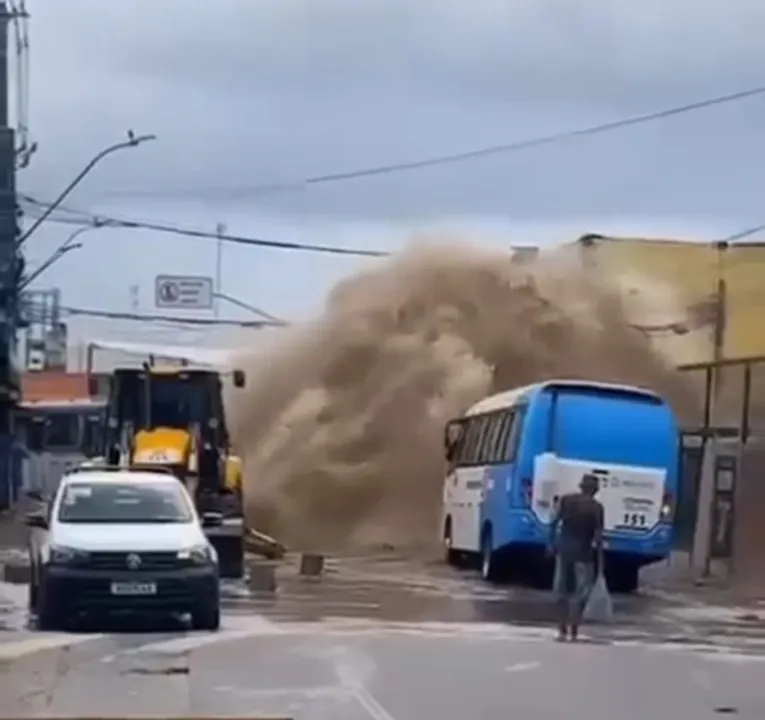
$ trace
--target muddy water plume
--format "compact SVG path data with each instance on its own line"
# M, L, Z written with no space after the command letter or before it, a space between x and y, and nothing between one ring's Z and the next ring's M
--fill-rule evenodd
M442 444L444 423L486 394L551 377L570 377L634 383L655 388L686 409L694 402L688 386L646 336L632 328L621 293L582 270L572 253L563 249L518 264L507 254L449 242L422 242L339 283L330 293L322 313L314 322L287 330L274 347L241 360L249 372L248 388L234 404L234 442L244 458L248 521L296 549L353 551L383 544L407 551L430 551L437 540L443 472Z

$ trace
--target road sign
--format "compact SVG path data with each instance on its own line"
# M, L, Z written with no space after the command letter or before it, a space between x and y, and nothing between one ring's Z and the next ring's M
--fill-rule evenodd
M159 308L164 308L198 310L207 310L213 307L214 292L212 278L203 276L190 276L158 275L155 280L155 305Z

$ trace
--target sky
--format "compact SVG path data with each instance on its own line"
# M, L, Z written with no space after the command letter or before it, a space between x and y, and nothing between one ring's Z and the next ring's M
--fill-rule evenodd
M232 232L273 239L391 250L403 248L412 235L444 231L495 246L558 243L586 233L712 238L765 222L761 178L765 160L765 96L598 136L451 165L295 190L301 178L463 151L601 123L742 90L763 83L765 4L756 0L643 0L639 3L592 0L222 0L202 3L185 0L28 0L30 44L29 127L40 148L17 179L21 192L50 201L99 150L123 139L127 130L156 134L158 140L110 155L78 186L66 203L72 207L130 218L159 220L213 230L220 221ZM38 281L36 288L60 287L65 306L154 312L154 278L158 273L214 275L217 243L147 232L107 229L82 235L83 249L68 254ZM373 260L230 246L224 247L222 291L284 317L298 319L316 315L331 284ZM73 229L48 223L27 242L27 258L34 269ZM87 333L145 332L112 323L94 323ZM227 306L220 314L245 319L246 312ZM262 187L292 185L291 191L262 193ZM157 328L152 333L182 335L177 329Z

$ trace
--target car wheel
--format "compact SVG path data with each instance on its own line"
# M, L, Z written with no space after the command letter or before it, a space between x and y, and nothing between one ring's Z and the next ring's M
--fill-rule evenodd
M28 588L28 607L30 612L35 612L37 607L39 591L37 581L34 573L34 569L32 569L32 574Z
M191 617L192 628L196 630L202 630L215 631L219 629L220 625L220 606L218 602L207 603L200 606L192 612Z
M65 624L65 618L62 612L60 605L56 603L55 598L48 597L44 590L44 587L38 586L36 592L35 613L37 617L37 629L47 631L53 631L62 629Z
M228 557L219 561L219 569L220 577L226 579L241 579L244 575L244 558L240 556L238 557Z

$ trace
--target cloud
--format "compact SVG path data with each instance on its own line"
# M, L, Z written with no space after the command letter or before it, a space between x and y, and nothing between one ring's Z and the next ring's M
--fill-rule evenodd
M86 197L121 190L148 190L163 196L179 188L201 188L188 196L204 202L241 201L275 212L309 216L318 212L379 217L499 214L564 217L579 214L717 214L746 217L760 209L755 190L765 151L759 137L765 102L755 100L662 124L547 149L410 174L329 187L303 194L257 199L247 188L321 173L411 159L521 139L691 101L756 84L764 59L765 5L753 0L730 0L724 4L651 0L628 4L601 0L562 3L549 0L418 0L217 0L213 3L162 0L147 9L145 0L69 0L65 3L31 0L33 64L33 127L41 141L41 152L23 182L51 189L100 148L119 137L127 126L161 136L154 146L110 159L79 191Z
M58 19L57 25L71 23L86 40L69 51L94 60L96 69L141 75L149 81L206 82L214 79L223 86L241 90L286 83L286 93L377 82L433 94L473 93L478 88L494 96L499 91L521 100L561 100L561 91L580 102L588 97L601 101L620 84L672 87L752 80L765 57L760 39L765 28L765 6L755 0L730 0L723 5L679 0L670 4L656 0L628 4L594 0L565 4L548 0L475 0L469 4L450 0L371 0L361 3L351 0L224 0L191 6L184 0L164 0L147 13L141 0L106 3L95 0L74 0L43 11Z

